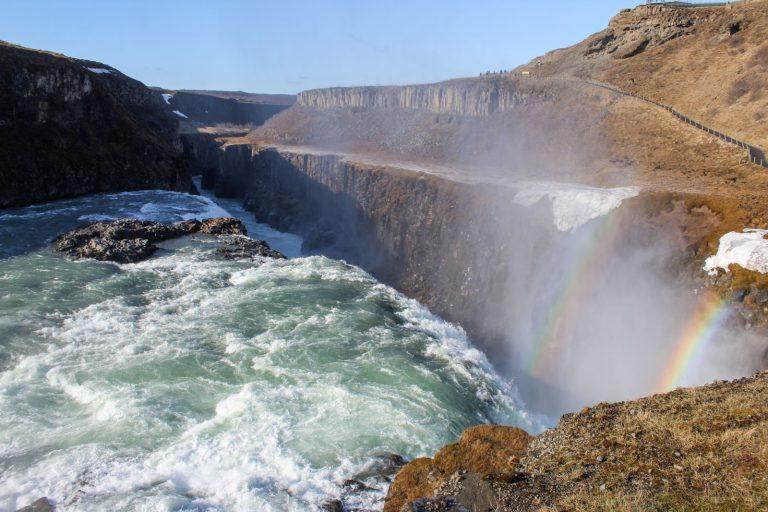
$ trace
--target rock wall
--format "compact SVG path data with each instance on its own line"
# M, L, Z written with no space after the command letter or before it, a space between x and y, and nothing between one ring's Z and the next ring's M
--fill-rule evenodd
M502 335L503 325L492 320L495 312L494 301L503 292L504 282L496 277L504 274L505 251L509 251L510 244L495 244L494 239L499 223L493 219L496 212L476 206L490 200L507 205L504 219L515 220L514 211L523 209L502 200L505 192L495 187L459 183L419 173L349 162L335 155L301 154L241 144L226 146L216 185L216 195L234 195L245 190L245 203L258 219L280 229L299 233L305 237L304 249L347 260L364 268L379 278L429 306L434 312L459 323L482 339L491 340ZM474 265L482 260L493 261L493 265Z
M194 132L190 133L182 133L180 136L184 154L187 158L189 162L191 175L196 176L201 175L202 179L201 184L203 188L210 189L215 187L219 169L221 164L222 148L223 141L215 134L200 132Z
M191 187L187 165L177 133L178 124L158 93L104 64L23 48L0 42L0 179L3 184L0 194L0 206L18 206L65 197L98 192L156 188L186 191Z
M477 79L462 79L426 85L413 85L398 87L354 87L319 89L306 91L299 94L297 105L322 109L342 108L420 109L435 113L474 116L486 116L496 112L504 112L523 104L539 103L553 98L553 92L543 88L537 90L520 86L521 82L510 77L496 76L490 76Z
M192 120L205 124L230 124L259 126L270 118L283 110L287 109L291 105L248 102L230 98L224 98L202 93L195 93L179 91L170 98L169 102L173 110L178 110Z
M500 373L515 376L522 398L535 410L556 414L592 401L636 396L653 388L662 354L627 373L612 355L614 348L626 357L629 352L663 354L679 331L678 321L694 300L689 290L700 285L702 237L691 230L697 212L679 195L651 191L613 204L616 212L581 229L573 218L560 215L581 212L609 199L617 190L581 189L568 184L553 196L526 185L457 181L431 174L358 162L330 153L234 144L225 147L217 174L215 194L233 197L243 196L246 208L254 212L259 221L303 236L305 253L318 253L358 265L405 294L428 306L433 312L462 326L476 345L483 350ZM593 246L602 239L599 259L600 279L590 277L590 272L579 272L589 284L590 298L579 302L579 313L562 320L568 353L539 375L530 376L531 357L551 324L552 302L568 291L563 280L584 262L586 248ZM639 310L663 327L624 333L622 348L611 345L622 322L633 320ZM609 391L578 372L586 366L598 368L617 380ZM603 322L605 305L618 305L611 320ZM702 218L701 233L709 232L711 218ZM640 283L643 287L627 297L625 290ZM653 304L668 303L672 305L657 308Z

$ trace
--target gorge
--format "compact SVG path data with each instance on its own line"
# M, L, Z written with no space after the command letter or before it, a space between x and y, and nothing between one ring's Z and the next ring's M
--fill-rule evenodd
M305 510L346 511L763 510L768 504L766 489L768 302L767 173L750 159L753 152L682 121L665 104L757 149L768 146L762 115L768 104L761 88L768 74L768 1L758 0L719 6L642 5L615 15L606 29L575 45L549 53L511 71L423 85L338 87L308 90L293 96L148 88L106 65L2 44L0 64L10 71L0 86L4 191L0 197L0 337L0 510L16 510L38 499L57 510ZM141 258L94 261L132 238L112 235L139 226L175 232L140 246ZM100 236L62 256L50 248L55 236L76 228ZM203 228L210 217L239 217L238 228L225 239ZM40 145L53 151L30 157Z

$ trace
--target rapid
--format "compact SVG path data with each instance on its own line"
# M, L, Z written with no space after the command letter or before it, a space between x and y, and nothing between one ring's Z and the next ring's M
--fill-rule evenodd
M207 197L160 191L144 191L89 196L0 212L0 510L14 510L46 495L62 510L233 510L318 510L331 499L341 499L349 509L379 510L398 459L432 454L468 426L483 422L514 424L535 432L540 423L522 408L512 383L500 377L461 329L431 314L426 308L343 261L300 254L301 240L256 223L243 212L227 211ZM168 221L242 214L252 236L265 239L291 258L258 262L221 260L214 255L216 244L202 236L167 242L153 258L133 265L69 260L53 252L48 244L57 234L89 221L126 217Z

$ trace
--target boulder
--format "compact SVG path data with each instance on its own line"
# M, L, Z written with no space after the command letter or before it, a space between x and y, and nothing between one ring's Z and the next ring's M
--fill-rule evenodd
M175 238L196 233L220 235L242 235L226 242L218 251L230 259L263 257L284 258L282 254L271 249L266 242L253 240L244 236L247 231L242 222L234 218L212 218L201 221L189 220L169 224L135 219L123 219L106 222L96 222L70 231L54 239L55 250L77 259L90 258L102 261L111 261L121 263L133 263L149 258L158 250L156 243Z
M247 230L244 225L240 220L234 218L221 217L203 220L200 229L200 233L213 234L246 235L247 235Z
M284 255L278 251L272 249L265 241L252 239L244 236L236 236L226 241L218 248L217 252L224 257L228 259L247 259L265 258L285 259Z
M16 512L55 512L55 508L51 502L46 497L42 497L37 500L29 505L17 510Z

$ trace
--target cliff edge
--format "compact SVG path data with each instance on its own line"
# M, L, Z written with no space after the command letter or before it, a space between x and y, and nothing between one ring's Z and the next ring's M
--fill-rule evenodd
M0 195L0 207L17 206L90 193L157 188L184 191L191 190L191 182L177 133L178 123L159 94L107 65L25 48L0 41L0 179L4 183Z

